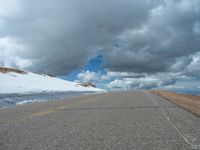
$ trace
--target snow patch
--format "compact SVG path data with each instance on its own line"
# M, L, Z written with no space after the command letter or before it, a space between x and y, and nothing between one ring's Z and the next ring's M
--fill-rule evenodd
M46 101L41 99L42 100L38 99L35 99L37 100L26 100L19 102L16 103L16 105L22 105L35 102L41 102Z
M84 87L80 85L77 85L77 83L68 81L54 77L51 77L47 75L41 75L30 72L27 72L27 74L20 74L15 72L3 73L0 72L0 92L1 94L10 93L36 93L45 92L43 91L50 92L68 92L72 91L81 92L93 92L91 91L98 92L105 92L105 90L97 88L89 87Z

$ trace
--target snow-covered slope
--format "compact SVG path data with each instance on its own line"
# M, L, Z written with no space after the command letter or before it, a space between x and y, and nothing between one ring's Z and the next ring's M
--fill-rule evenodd
M80 92L87 91L93 91L102 92L105 90L96 88L90 87L84 87L80 85L77 85L77 83L71 82L54 77L51 77L47 75L41 75L29 72L25 73L26 74L21 73L11 72L4 73L0 72L0 93L20 93L37 92L41 92L45 91L49 92L54 91L62 92L69 91L82 91Z

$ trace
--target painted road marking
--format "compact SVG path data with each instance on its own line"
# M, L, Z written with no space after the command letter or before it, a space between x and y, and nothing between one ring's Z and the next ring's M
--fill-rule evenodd
M70 105L69 104L67 105L62 105L53 109L50 109L46 111L37 112L30 115L32 117L37 117L49 114L55 112L59 112L57 111L63 110L67 108L69 108Z
M47 111L41 112L37 112L30 115L30 116L34 118L35 117L42 116L56 111L54 110L49 110Z
M49 114L55 112L68 108L70 108L68 107L72 105L68 104L66 105L62 105L58 107L56 107L53 109L49 109L45 111L42 111L30 114L30 115L24 117L18 118L11 120L0 122L0 124L3 124L15 122L15 123L24 121L30 119L34 119L32 118L38 117Z
M165 111L161 106L160 109L160 110L162 114L165 118L172 126L183 139L183 140L193 148L197 146L195 145L188 140L185 136L176 126L171 120ZM147 95L156 106L159 106L156 100L154 99L153 98L150 94L145 91L144 93Z
M69 104L59 106L51 109L49 109L45 111L36 112L24 117L18 118L11 120L0 122L0 124L3 124L15 122L15 123L17 122L21 122L26 120L31 119L38 117L39 117L52 113L57 112L68 108L72 105L68 103ZM77 101L73 104L81 104L90 102L95 101L100 97L98 96L94 98L85 99L78 101Z
M85 103L86 103L90 102L95 101L98 99L96 98L89 98L91 99L87 99L76 102L78 103L82 103L80 104Z

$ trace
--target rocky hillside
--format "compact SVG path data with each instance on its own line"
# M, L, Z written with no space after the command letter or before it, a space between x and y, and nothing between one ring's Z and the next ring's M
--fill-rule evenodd
M12 68L8 68L0 67L0 72L3 73L7 73L12 72L22 74L27 74L27 72L20 70Z

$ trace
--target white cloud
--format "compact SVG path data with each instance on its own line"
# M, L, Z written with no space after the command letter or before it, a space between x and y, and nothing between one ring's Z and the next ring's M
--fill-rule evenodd
M99 73L91 72L87 70L88 71L83 71L83 72L78 74L77 77L81 82L90 82L94 81L99 80L100 76L100 74Z
M20 57L19 54L24 52L26 50L25 46L21 45L17 43L12 39L8 37L3 37L5 38L0 38L0 66L7 67L12 67L14 66L18 68L24 68L28 67L32 64L31 60Z
M175 83L175 78L185 79L184 78L186 77L176 73L160 73L152 75L145 74L143 73L123 72L117 72L109 71L105 74L101 74L99 71L99 73L91 72L87 70L82 72L77 75L77 79L82 82L95 82L98 84L99 84L103 81L109 82L109 83L104 85L105 88L112 90L125 90L130 89L128 90L135 89L148 89L160 87L163 87L176 84Z
M161 79L153 77L143 77L141 78L129 78L117 79L113 81L107 85L107 88L113 90L117 89L121 90L134 89L148 89L160 87L164 86L171 85L175 84L175 81L171 79Z
M118 77L122 78L126 78L130 77L135 78L139 77L143 77L147 74L142 73L128 72L122 72L108 71L107 74L101 77L102 79L107 78L108 79L117 78L115 77L120 78Z
M196 91L200 90L200 86L198 85L200 85L200 81L195 79L192 79L188 80L181 80L176 82L176 84L172 85L171 85L164 87L164 89L169 90L175 90L179 91L184 90L191 90Z
M106 74L102 74L99 72L100 73L91 72L88 70L86 71L84 71L78 74L77 77L80 81L85 82L99 81L112 80L116 78L127 78L129 77L134 78L143 77L146 75L142 73L125 72L121 72L107 71Z
M0 10L0 17L9 17L12 13L16 13L15 14L21 10L19 8L20 0L0 0L0 7L1 5Z
M200 52L199 52L195 53L195 54L191 56L192 60L190 64L187 66L186 67L185 71L186 69L186 74L196 76L200 76Z

